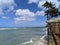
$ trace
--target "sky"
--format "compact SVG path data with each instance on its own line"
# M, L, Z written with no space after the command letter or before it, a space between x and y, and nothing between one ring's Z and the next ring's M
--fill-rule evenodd
M46 1L46 0L0 0L0 27L39 27L47 25L46 24L47 19L45 15L44 17L45 13L44 11L47 9L42 6ZM60 2L59 4L60 0L47 0L49 2L53 2L51 3L55 4L56 8L59 8L60 4Z

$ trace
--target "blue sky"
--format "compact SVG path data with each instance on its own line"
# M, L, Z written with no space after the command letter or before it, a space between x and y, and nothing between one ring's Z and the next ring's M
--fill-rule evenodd
M45 13L44 12L45 8L41 6L45 3L46 0L4 0L0 0L0 27L39 27L47 25L46 24L46 19L47 19L45 15L44 17ZM59 1L60 0L47 0L49 2L53 2L51 3L55 4L55 5L58 9L60 4Z

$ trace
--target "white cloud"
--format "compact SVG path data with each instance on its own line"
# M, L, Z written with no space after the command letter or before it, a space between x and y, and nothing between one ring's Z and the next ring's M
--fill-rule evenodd
M0 7L0 15L3 15L4 14L2 9Z
M44 1L39 1L38 6L39 8L43 8L43 6L42 5L46 2Z
M17 10L16 11L16 15L15 13L16 17L14 19L16 24L22 23L22 22L35 21L36 20L36 16L44 16L45 14L46 13L42 10L43 11L37 11L36 13L32 12L28 9L19 9Z
M21 17L17 17L19 18L15 18L15 24L22 23L23 22L34 21L35 19L36 18L31 18Z
M0 17L3 19L9 19L9 17L5 16Z
M33 17L35 16L33 12L32 12L28 9L19 9L16 11L16 15L20 16L24 16Z
M44 16L45 14L46 13L42 10L43 11L37 11L36 14L38 16Z
M17 5L15 4L14 0L0 0L0 15L6 14L3 12L5 11L6 13L9 9L9 11L13 11L15 6ZM5 9L7 10L4 10Z
M14 18L16 24L17 23L18 23L30 21L34 21L35 19L35 14L28 9L20 9L16 10L16 16L18 17Z
M29 0L28 2L29 4L34 3L38 3L40 1L38 0Z

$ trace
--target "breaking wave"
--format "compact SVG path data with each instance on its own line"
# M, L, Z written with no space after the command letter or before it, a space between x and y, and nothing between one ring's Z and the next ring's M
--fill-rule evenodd
M45 45L45 42L47 42L44 38L47 36L45 35L40 38L38 41L35 40L35 41L32 39L31 40L18 45L32 45L32 44L35 45L35 43L37 43L37 45ZM47 43L46 44L47 44Z
M0 30L5 30L14 29L18 29L16 28L0 28Z

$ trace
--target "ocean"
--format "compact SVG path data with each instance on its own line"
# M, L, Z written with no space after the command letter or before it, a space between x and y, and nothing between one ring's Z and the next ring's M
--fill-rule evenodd
M36 28L32 27L28 28L30 27L26 28L0 28L0 45L24 45L22 44L27 45L26 43L28 43L32 42L32 39L34 41L39 38L40 38L45 35L46 35L46 28L43 28L35 27Z

